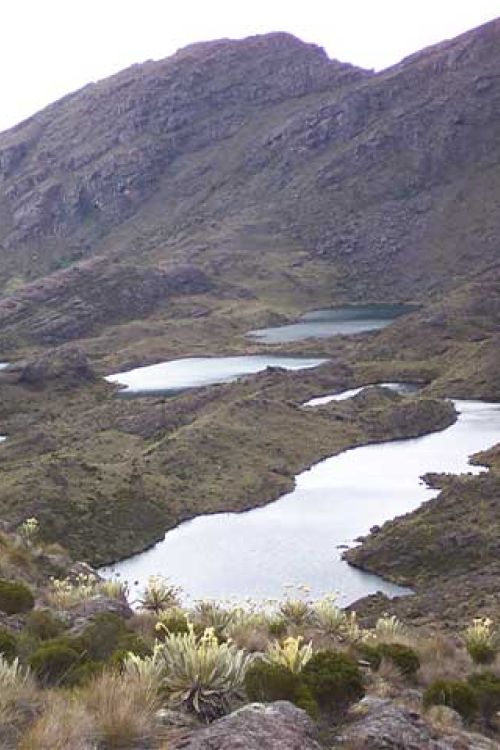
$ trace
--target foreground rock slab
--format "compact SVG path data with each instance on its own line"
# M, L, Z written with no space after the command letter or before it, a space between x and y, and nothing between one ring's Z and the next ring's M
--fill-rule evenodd
M347 725L341 735L337 739L338 747L365 750L498 750L498 744L479 734L460 731L457 727L450 727L450 733L443 737L429 725L417 711L408 710L391 700L368 696L353 707L350 713L352 723Z
M304 711L285 701L280 701L270 704L250 704L202 729L177 740L172 746L172 750L277 750L321 750L321 746L314 740L315 728L313 723Z

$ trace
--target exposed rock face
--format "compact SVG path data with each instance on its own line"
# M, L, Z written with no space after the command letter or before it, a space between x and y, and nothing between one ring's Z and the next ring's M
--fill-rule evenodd
M72 634L76 635L87 625L88 621L93 619L96 615L107 614L116 614L125 619L132 617L132 610L126 601L101 595L98 595L83 601L71 609L70 614L72 622Z
M188 47L167 60L137 65L69 96L0 136L0 283L22 283L89 256L110 255L152 263L167 258L203 264L225 274L229 268L248 283L248 252L254 267L266 267L266 248L279 237L286 262L292 243L306 252L301 263L335 265L337 290L359 296L409 295L449 283L450 267L456 275L488 268L496 260L499 223L497 210L500 85L499 20L455 39L435 46L378 75L330 60L322 50L282 33L236 41L225 40Z
M279 701L271 704L251 704L215 722L206 728L194 732L179 740L171 747L185 750L279 750L321 750L320 746L314 738L315 726L304 711L285 701Z
M172 268L142 267L109 263L104 259L94 259L79 264L26 286L19 292L0 301L0 323L3 335L7 337L12 328L28 342L50 344L82 337L96 330L96 326L145 317L161 305L178 296L199 294L211 290L213 285L202 271L191 266L177 266Z
M352 709L351 714L352 723L346 726L338 740L339 746L348 748L355 747L360 750L462 750L497 750L497 743L475 733L462 732L453 727L448 736L440 736L418 713L403 708L393 701L369 696L365 698Z

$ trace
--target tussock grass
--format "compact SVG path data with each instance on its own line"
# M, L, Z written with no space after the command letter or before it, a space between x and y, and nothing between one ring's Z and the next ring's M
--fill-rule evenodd
M100 675L81 691L80 699L85 709L92 718L100 736L109 748L135 748L150 741L157 736L159 729L156 713L160 705L160 699L151 682L129 671L123 674L109 671Z
M23 737L19 745L19 750L96 750L100 747L96 727L92 717L84 705L73 699L54 693L48 699L44 713L34 724Z

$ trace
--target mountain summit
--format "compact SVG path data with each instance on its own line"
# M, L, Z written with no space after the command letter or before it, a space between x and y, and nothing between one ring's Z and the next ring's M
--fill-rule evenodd
M0 136L0 280L5 299L0 305L4 349L21 334L21 342L54 343L93 332L93 301L88 299L90 285L96 290L120 286L125 276L130 280L131 297L148 294L149 280L167 273L169 293L156 292L143 308L113 311L111 298L105 307L111 323L149 314L167 306L172 298L172 274L202 273L204 290L230 284L225 295L268 297L281 293L297 299L315 293L321 301L368 299L422 299L429 291L449 289L490 268L498 259L500 172L500 21L495 21L453 40L431 47L378 74L328 59L323 50L283 33L191 45L164 61L143 63L68 96ZM64 325L47 327L32 310L34 300L64 314ZM87 326L70 325L84 305ZM187 285L181 293L199 290Z

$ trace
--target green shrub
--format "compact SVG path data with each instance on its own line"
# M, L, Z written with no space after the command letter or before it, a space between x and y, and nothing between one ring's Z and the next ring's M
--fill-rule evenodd
M368 663L372 670L376 671L379 669L382 659L382 655L378 647L378 646L361 642L356 645L355 652L360 658Z
M354 660L345 654L331 650L324 650L314 654L304 667L301 674L304 682L309 688L312 695L322 710L329 713L337 711L362 698L365 692L363 686L362 673Z
M82 686L87 684L103 671L104 667L103 663L98 661L88 660L78 664L68 672L64 680L64 685L73 687L76 686Z
M359 643L356 647L356 653L364 660L368 662L370 666L374 671L378 670L383 658L387 659L397 667L403 676L413 678L420 667L420 660L417 653L411 648L397 643L380 643L376 645L365 643Z
M17 640L15 636L9 631L5 629L0 629L0 653L7 661L12 662L17 654Z
M259 702L273 702L279 700L287 700L304 709L315 719L318 713L318 705L312 694L310 689L304 682L300 673L294 673L282 665L267 662L263 660L258 660L253 663L247 671L245 678L245 690L249 700Z
M39 609L34 609L28 614L26 622L26 629L29 634L41 640L46 640L56 638L62 633L65 628L64 623L49 610Z
M34 598L32 593L27 585L20 581L9 581L4 579L0 579L0 610L9 615L26 612L30 611L34 606Z
M72 684L72 673L81 662L82 658L78 651L63 643L52 642L41 645L32 655L29 662L30 666L41 684L46 685L63 685Z
M475 664L485 665L490 664L495 660L497 653L497 647L490 644L478 642L471 642L466 645L468 653Z
M467 682L474 692L478 702L480 711L484 721L489 724L492 718L500 709L500 677L489 671L478 673L469 676Z
M420 667L420 660L418 654L411 648L398 643L381 643L376 648L381 657L389 660L398 668L402 675L409 678L413 678Z
M106 660L116 650L127 646L121 644L122 639L126 638L130 633L123 619L118 615L114 613L102 613L95 616L78 638L74 646L86 654L87 658L91 660Z
M469 684L460 681L444 680L440 679L433 682L426 690L423 697L424 706L428 707L432 705L445 705L455 710L466 720L471 720L478 712L479 706L475 691Z

